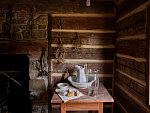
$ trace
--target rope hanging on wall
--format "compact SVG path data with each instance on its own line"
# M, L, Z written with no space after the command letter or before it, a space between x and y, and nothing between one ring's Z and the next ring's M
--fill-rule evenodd
M64 62L65 54L65 50L63 46L61 34L61 33L60 31L58 39L59 41L58 47L57 47L55 56L57 60L58 63L63 63ZM61 19L59 23L59 27L61 30Z
M75 39L73 44L74 44L75 49L80 48L81 47L83 42L82 41L78 35L77 31L76 34Z
M61 38L59 38L59 44L56 50L56 58L58 63L63 63L64 62L65 54L65 49L63 48L63 44L61 40Z

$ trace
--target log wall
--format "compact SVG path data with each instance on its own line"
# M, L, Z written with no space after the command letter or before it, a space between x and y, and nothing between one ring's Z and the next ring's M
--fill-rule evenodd
M117 2L116 0L117 10L117 27L116 32L117 36L116 43L116 54L115 85L115 111L118 113L149 113L150 111L150 110L147 103L147 97L148 77L146 68L147 54L147 31L148 21L147 17L148 17L147 9L150 2L150 1L146 0L118 0Z
M87 7L84 0L45 0L43 1L39 0L27 2L24 0L16 1L18 0L12 0L12 2L8 1L1 1L0 8L0 54L27 54L31 58L33 63L40 58L41 54L42 47L45 47L48 51L50 77L49 78L49 83L54 87L57 83L61 81L66 68L69 69L69 73L73 74L75 64L81 65L88 64L88 68L95 69L99 70L98 76L100 77L100 81L102 81L107 89L112 93L112 83L114 58L115 48L115 15L114 0L91 0L91 6ZM12 27L16 30L15 34L10 39L3 31L3 25L5 22L9 22L10 12L8 8L8 3L12 8ZM55 56L56 50L59 44L58 37L61 37L63 45L65 52L64 62L58 63ZM76 38L77 33L78 37L82 42L82 47L75 49L74 42ZM111 108L110 105L105 105L108 110L109 112ZM59 26L61 22L61 27Z

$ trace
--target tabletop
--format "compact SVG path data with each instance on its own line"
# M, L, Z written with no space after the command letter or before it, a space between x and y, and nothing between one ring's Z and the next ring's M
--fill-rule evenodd
M84 89L79 89L75 88L84 94L84 96L79 97L79 98L67 101L66 103L87 103L91 102L89 103L93 102L91 103L96 102L114 102L114 100L107 90L101 82L100 85L100 86L98 90L98 95L95 97L92 96L88 96L88 88ZM62 103L63 102L59 96L55 93L54 93L51 100L51 103Z

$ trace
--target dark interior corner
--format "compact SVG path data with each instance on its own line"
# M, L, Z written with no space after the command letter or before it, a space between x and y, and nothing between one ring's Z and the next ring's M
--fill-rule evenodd
M5 111L8 107L8 111L11 113L26 113L30 111L31 107L30 97L29 92L29 60L27 56L28 55L22 54L0 54L0 65L1 63L0 68L0 81L1 79L0 86L0 102L4 104L2 106L3 110L1 111Z

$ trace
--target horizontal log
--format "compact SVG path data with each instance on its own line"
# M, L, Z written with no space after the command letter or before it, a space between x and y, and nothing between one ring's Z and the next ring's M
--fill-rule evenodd
M116 52L119 54L123 54L137 58L145 58L146 56L145 57L146 49L146 40L122 40L124 41L119 41L116 45Z
M82 45L113 45L111 44L115 45L115 35L112 34L108 35L110 34L103 35L105 34L94 34L90 33L92 34L84 33L78 33L78 38L82 41ZM74 44L74 43L77 38L76 33L61 33L61 39L63 44ZM55 32L53 32L52 35L52 44L58 44L59 42L58 38L60 35L59 33Z
M79 33L77 34L80 39L85 39L83 38L87 39L85 38L90 39L104 39L108 40L115 39L115 34L114 33L110 34L112 33L107 34L95 33ZM74 39L76 36L76 32L61 32L62 41L64 39L65 40ZM58 32L52 32L52 34L51 32L52 38L55 42L57 39L60 35L60 33Z
M55 32L71 32L84 33L112 33L110 34L117 32L114 30L106 30L102 29L96 30L80 30L66 29L53 29L50 31Z
M123 20L118 23L117 24L117 32L118 30L117 35L119 37L128 36L140 34L145 34L146 32L146 25L145 27L146 21L146 13L147 12L143 11L138 13L134 15L133 15L130 17Z
M145 59L146 55L145 54L145 49L143 48L137 49L139 48L135 49L137 48L120 48L122 47L118 48L117 47L116 52L117 54L121 54L133 57L134 58L139 60L140 59Z
M145 62L138 62L135 60L122 57L118 56L117 55L116 62L116 63L120 64L135 70L141 72L141 73L145 73L145 64L146 66Z
M89 59L93 60L91 59L100 60L112 60L114 56L115 49L108 49L110 48L104 49L96 49L88 48L90 49L77 48L79 49L71 48L65 48L65 59ZM56 52L57 48L52 48L51 51L51 58L54 58L52 59L56 58Z
M116 69L117 69L135 78L142 81L145 82L145 74L142 73L138 71L128 67L124 66L125 65L116 64ZM144 84L145 84L146 83L144 83Z
M38 10L38 11L47 13L51 14L56 13L60 14L61 13L82 13L80 14L85 13L94 13L105 14L114 13L114 2L112 1L92 1L92 3L90 7L86 7L85 1L81 0L68 0L70 1L66 0L62 0L61 2L56 0L57 1L50 1L38 2L34 3L34 4ZM27 4L26 2L25 4Z
M124 16L120 17L117 21L118 22L122 21L122 20L135 14L144 10L149 6L150 2L149 0L137 0L139 1L135 0L133 1L135 2L130 3L129 0L127 1L128 0L124 0L124 2L119 6L118 10L121 10L118 12L125 13L126 10L127 12L126 8L130 8L128 7L125 8L125 6L131 6L129 7L134 10L130 11L130 9L128 9L128 11ZM137 8L134 9L135 5ZM134 5L134 7L132 6L130 5ZM120 14L120 16L122 15L124 14ZM122 7L123 4L124 7Z
M116 96L121 104L123 105L128 112L136 113L141 112L142 113L146 113L150 112L150 109L147 108L145 104L144 104L137 98L124 88L119 84L117 83L115 83L116 87L118 90L116 90L116 94L118 94Z
M118 47L123 48L137 48L137 50L141 48L144 48L145 50L146 46L146 40L145 39L143 40L123 40L118 42L116 47L120 48Z
M137 62L146 62L146 59L144 58L138 58L127 55L117 53L116 56L121 58L125 58L131 60L135 60Z
M138 35L129 36L117 37L117 41L128 40L145 40L147 38L146 34L136 34Z
M2 54L24 54L28 55L30 59L39 59L41 57L42 49L43 47L47 49L45 50L48 50L48 41L46 40L38 40L40 41L36 40L38 41L19 41L15 42L9 41L1 41L0 44L0 49L1 47L0 52Z
M112 78L110 77L101 77L99 78L100 82L102 82L105 87L105 88L110 89L111 89L112 85ZM57 85L57 83L63 82L63 78L60 76L52 76L52 81L53 87ZM67 82L68 82L68 81L67 80Z
M79 65L83 66L85 63L88 64L88 68L94 70L98 70L99 72L97 73L102 74L112 74L112 72L113 64L110 62L105 61L101 62L91 62L85 61L87 62L81 61L75 60L77 61L71 62L65 63L67 62L62 63L52 62L51 67L51 71L54 73L65 73L66 68L69 69L69 73L73 73L75 69L74 65L75 67L75 65Z
M144 81L142 81L134 77L131 76L133 75L130 75L116 68L116 71L125 76L131 79L144 86L146 86L146 82Z
M78 49L72 48L65 48L65 57L63 58L68 59L88 59L93 60L91 59L100 60L112 60L114 56L115 50L116 49L106 48L102 48L98 49L88 48L89 49L83 48L76 48ZM51 49L51 53L48 55L50 55L52 59L56 58L56 52L57 48L56 47L52 47Z
M109 54L97 54L83 53L66 53L65 56L66 59L76 59L74 58L79 59L89 59L93 60L91 59L100 60L112 60L114 55L112 54L107 53Z
M91 18L95 17L94 18L106 17L111 18L109 17L114 17L117 16L113 13L107 14L102 14L94 13L96 14L92 13L85 14L83 13L84 14L78 13L67 13L61 14L63 13L57 14L58 13L54 13L50 15L53 17L93 17Z
M87 59L64 59L64 62L62 63L113 63L113 60L101 60ZM55 59L50 60L53 62L57 62L57 60Z
M145 94L146 88L146 87L139 84L133 80L129 78L126 76L125 76L122 74L118 72L117 71L115 77L116 77L115 81L118 83L133 95L137 98L139 98L140 101L144 103L145 103L145 96L146 92Z
M87 18L79 17L53 17L52 20L52 29L59 29L60 27L59 23L60 23L61 20L61 29L71 29L78 30L78 29L82 30L86 30L101 29L105 29L114 30L114 28L115 18L91 18L85 17Z
M115 48L115 45L80 45L82 46L78 48ZM63 44L63 47L66 48L73 48L76 47L72 44ZM51 47L57 47L59 45L57 44L51 44Z
M97 74L98 77L112 77L112 74ZM51 76L60 76L60 77L64 76L65 73L52 73ZM71 75L76 75L76 73L68 73ZM94 74L87 74L90 76L94 76Z

